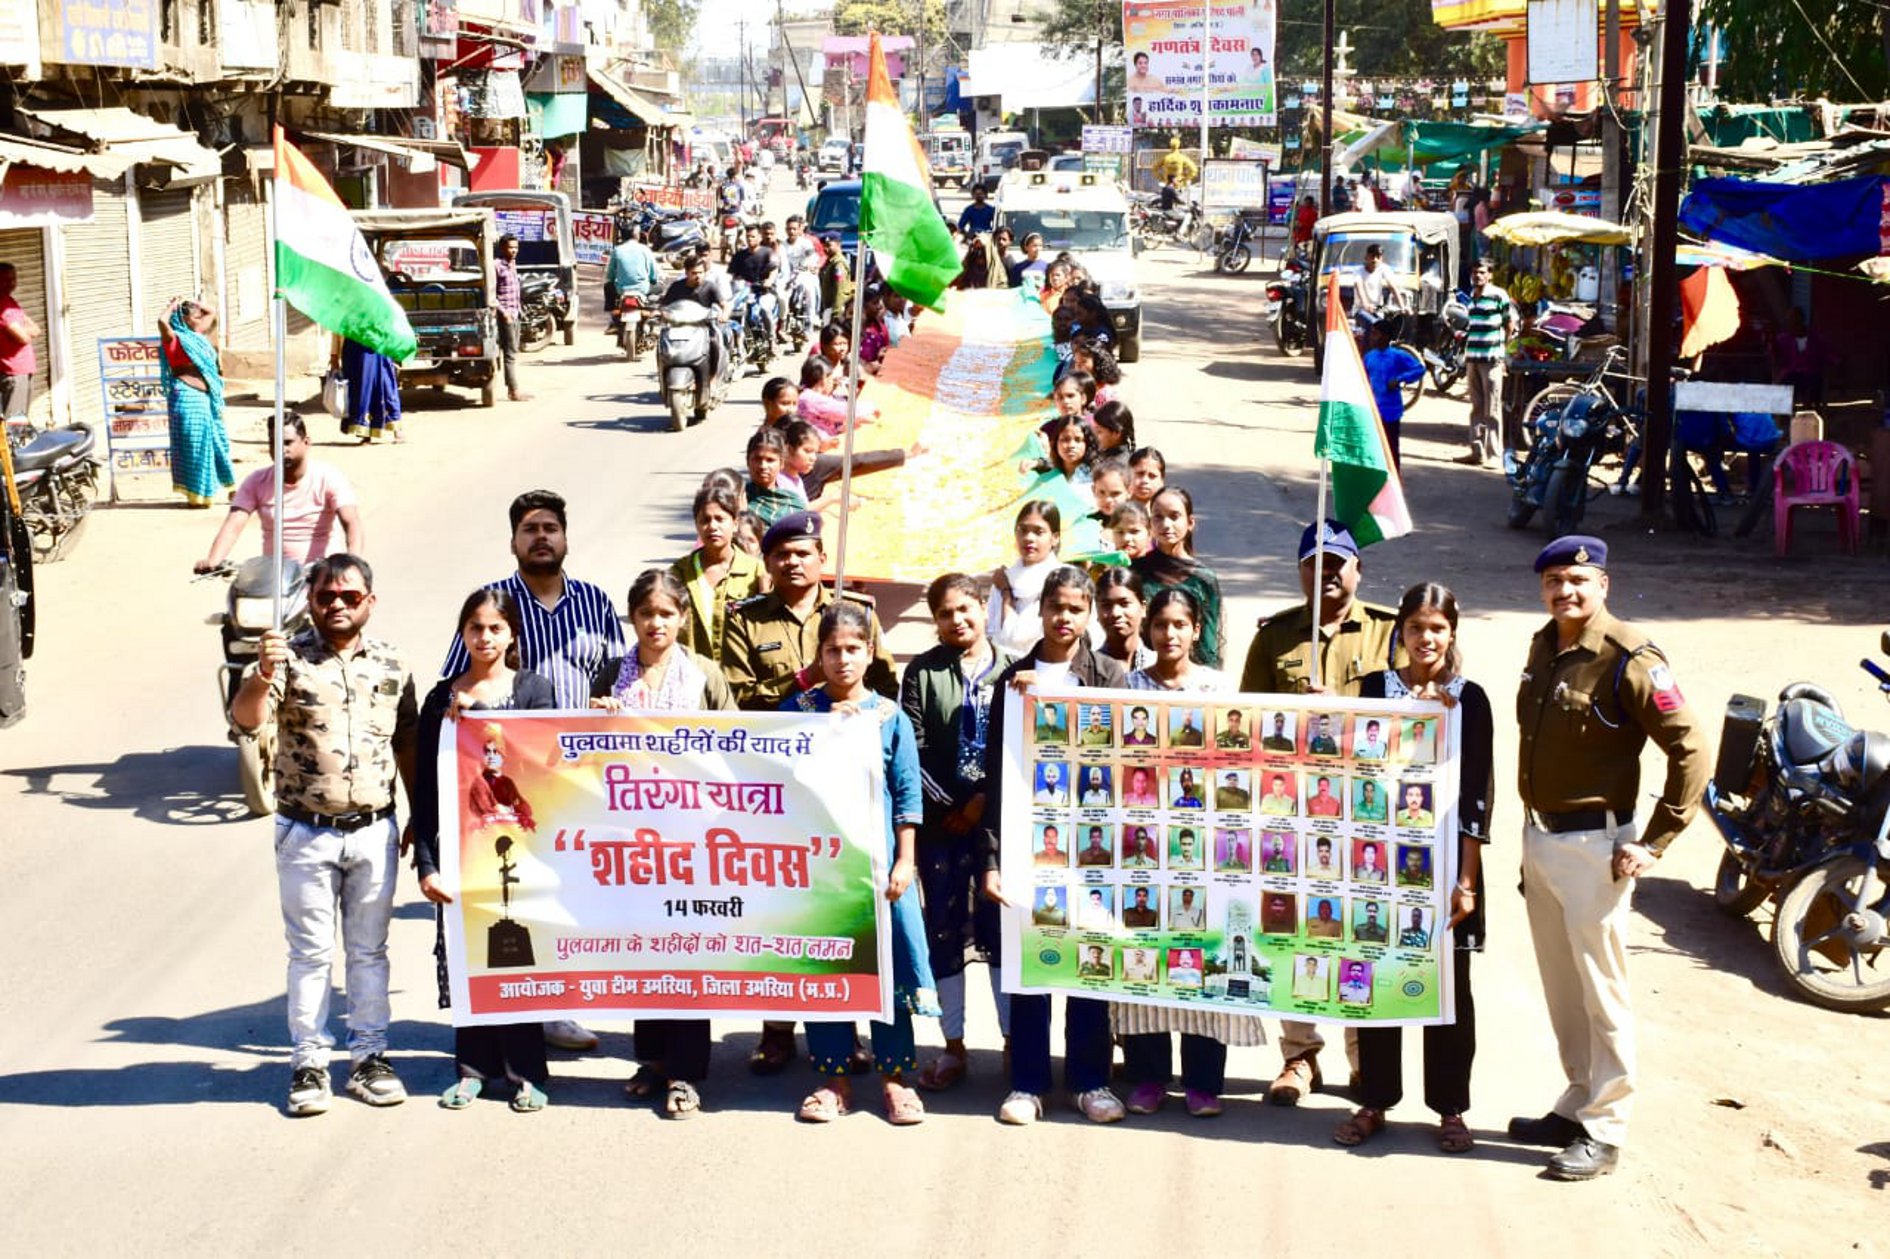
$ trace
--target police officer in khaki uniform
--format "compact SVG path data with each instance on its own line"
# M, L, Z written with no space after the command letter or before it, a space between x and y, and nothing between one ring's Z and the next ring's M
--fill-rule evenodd
M819 683L818 630L821 611L839 597L872 606L871 598L850 590L837 597L820 581L824 564L823 517L805 510L784 516L767 530L762 541L763 561L772 580L772 592L739 602L729 608L720 664L740 708L776 712L786 698ZM771 1075L785 1068L794 1058L794 1035L792 1022L767 1022L749 1062L751 1071ZM898 695L898 679L875 615L872 620L873 659L864 678L866 685L896 702ZM871 1054L857 1045L848 1069L856 1074L871 1069Z
M1568 1084L1548 1115L1512 1120L1508 1133L1521 1142L1564 1147L1548 1161L1548 1175L1561 1180L1587 1180L1616 1170L1634 1085L1634 1030L1626 963L1628 912L1635 877L1648 870L1690 821L1710 774L1706 742L1663 656L1644 636L1607 613L1607 545L1594 537L1571 535L1548 544L1534 562L1550 621L1534 636L1518 693L1520 795L1526 808L1523 860L1524 897L1548 1008ZM1643 824L1634 817L1641 751L1650 737L1667 756L1668 768L1661 795Z
M1305 527L1299 544L1299 575L1305 602L1262 621L1243 668L1240 689L1248 693L1304 693L1312 690L1312 598L1316 581L1320 583L1319 691L1355 697L1365 678L1397 663L1392 658L1397 626L1395 611L1358 601L1356 594L1361 574L1358 543L1343 525L1331 519ZM1323 1083L1316 1057L1324 1045L1324 1036L1316 1024L1283 1020L1281 1042L1284 1066L1268 1090L1268 1101L1291 1106ZM1347 1060L1356 1065L1356 1031L1347 1028ZM1323 572L1314 569L1321 527L1324 531Z
M871 608L872 598L850 590L837 597L820 581L824 560L821 515L807 511L788 514L769 528L763 537L763 560L772 579L772 592L736 603L729 611L720 663L740 708L774 712L786 697L819 684L818 627L821 611L838 597L858 601ZM894 700L898 695L897 675L875 616L872 634L874 657L865 677L866 686Z

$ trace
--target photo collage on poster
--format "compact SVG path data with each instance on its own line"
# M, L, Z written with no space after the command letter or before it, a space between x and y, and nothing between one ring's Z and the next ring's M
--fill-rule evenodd
M1439 983L1455 851L1439 839L1454 832L1456 781L1447 714L1439 705L1293 696L1097 691L1033 696L1011 710L1002 830L1004 882L1015 904L1020 986L1167 1004L1211 1004L1349 1020L1436 1021L1449 1002Z

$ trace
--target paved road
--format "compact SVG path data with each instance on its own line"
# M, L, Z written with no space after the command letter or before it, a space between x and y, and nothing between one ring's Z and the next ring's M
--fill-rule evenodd
M1328 1141L1345 1102L1323 1095L1292 1112L1259 1103L1277 1051L1235 1050L1227 1115L1208 1123L1171 1113L1099 1132L1059 1104L1031 1131L1001 1129L990 1118L1004 1091L993 1016L974 984L972 1079L904 1134L867 1112L825 1131L797 1127L789 1116L809 1077L756 1081L741 1070L753 1029L718 1024L717 1064L698 1121L673 1125L623 1101L629 1036L609 1027L601 1054L555 1060L552 1108L527 1118L490 1103L450 1116L430 1102L450 1078L450 1029L433 1003L432 914L406 881L394 929L394 1056L417 1100L385 1113L342 1099L320 1120L284 1119L283 955L267 823L242 815L213 687L221 587L187 580L216 521L168 506L102 512L69 561L49 569L28 721L0 736L0 912L10 950L0 1007L0 1194L19 1253L583 1252L624 1244L658 1253L777 1254L841 1246L949 1254L1286 1253L1456 1247L1480 1255L1603 1242L1619 1253L1830 1253L1880 1229L1890 1118L1880 1081L1885 1023L1829 1016L1785 999L1754 930L1715 920L1701 896L1715 855L1700 827L1644 890L1637 941L1647 1095L1626 1170L1601 1186L1556 1186L1535 1178L1541 1155L1495 1139L1509 1114L1541 1111L1554 1092L1554 1058L1505 850L1494 851L1493 950L1477 964L1483 1042L1472 1121L1486 1140L1478 1157L1448 1161L1432 1152L1413 1063L1403 1126L1357 1155ZM527 361L531 404L420 410L399 448L339 446L331 420L312 418L321 447L360 487L382 596L374 631L405 646L423 676L437 667L460 596L509 568L504 507L518 489L550 485L571 498L572 572L615 590L691 545L686 500L708 468L735 463L758 413L755 376L702 428L665 435L647 367L626 367L596 331ZM1258 612L1296 597L1287 549L1312 504L1310 368L1256 353L1258 277L1216 279L1183 252L1145 257L1149 335L1127 390L1141 426L1201 504L1201 550L1223 573L1236 660ZM1617 610L1653 624L1710 723L1732 689L1770 691L1789 674L1868 651L1885 589L1878 564L1791 567L1618 536ZM1538 610L1525 563L1539 540L1504 533L1496 476L1449 465L1461 403L1427 401L1407 426L1407 468L1422 532L1370 556L1367 593L1385 602L1418 576L1446 579L1465 596L1470 667L1503 706ZM235 424L245 470L265 458L253 413ZM1821 674L1867 715L1868 694L1833 662ZM909 616L894 635L905 654L926 644L924 625ZM1757 588L1774 620L1743 621Z

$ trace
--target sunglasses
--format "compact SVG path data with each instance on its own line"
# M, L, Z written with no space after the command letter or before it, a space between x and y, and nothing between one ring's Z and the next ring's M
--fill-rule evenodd
M359 607L368 597L367 592L355 590L343 590L325 589L314 593L310 601L317 607L329 607L338 603L348 608Z

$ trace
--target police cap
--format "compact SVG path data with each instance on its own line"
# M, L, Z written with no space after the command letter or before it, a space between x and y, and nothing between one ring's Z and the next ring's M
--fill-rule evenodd
M1539 574L1553 567L1572 565L1586 565L1601 569L1607 568L1608 545L1598 537L1570 534L1552 541L1542 548L1534 563L1534 571Z

